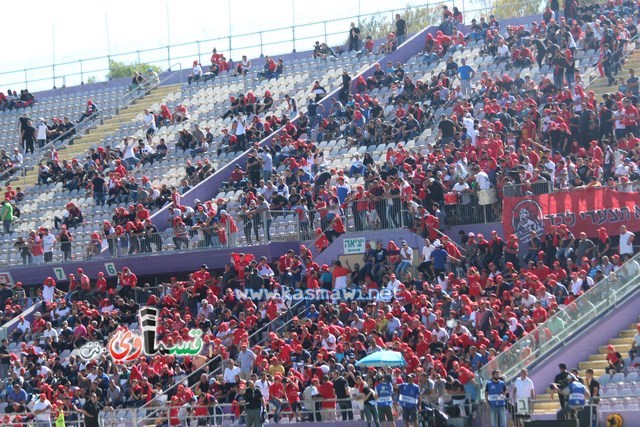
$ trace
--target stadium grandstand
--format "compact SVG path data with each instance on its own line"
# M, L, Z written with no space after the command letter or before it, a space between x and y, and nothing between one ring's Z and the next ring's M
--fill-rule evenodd
M0 426L216 426L308 423L425 426L640 426L640 320L637 308L640 271L636 233L640 232L640 88L637 28L640 3L630 1L568 2L562 7L554 0L537 15L496 19L495 8L483 9L472 20L451 4L437 5L435 24L409 22L396 10L380 38L363 33L356 22L344 29L344 44L316 43L311 50L232 61L211 45L211 57L158 73L151 67L128 78L45 91L0 94L0 173L4 194L0 207Z

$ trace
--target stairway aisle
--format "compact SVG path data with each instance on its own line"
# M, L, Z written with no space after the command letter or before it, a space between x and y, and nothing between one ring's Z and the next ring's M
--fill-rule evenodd
M63 159L70 160L74 157L80 159L84 158L88 149L96 146L106 137L115 132L123 125L135 121L138 116L146 109L159 104L170 94L181 90L182 85L177 85L159 86L151 90L148 94L122 109L115 115L103 121L103 123L90 130L84 135L74 140L74 144L68 146L63 150L59 151L59 158L61 162ZM26 176L19 182L24 186L29 186L37 183L38 167L28 172Z
M612 376L606 373L606 368L610 365L607 361L607 355L608 345L599 347L598 353L589 355L585 361L579 363L578 370L580 377L584 378L586 369L594 369L594 377L601 385L601 396L609 395L614 396L624 395L629 390L635 395L640 395L640 381L637 370L632 369L627 373L620 373ZM618 352L625 358L625 366L629 366L628 352L631 347L634 337L637 332L637 324L629 324L629 328L620 332L618 337L610 339L608 344L613 345ZM554 415L560 409L557 394L551 402L551 394L548 388L545 394L541 394L537 395L536 400L543 400L548 402L540 402L535 404L534 411L535 415L550 415ZM627 405L638 405L640 399L636 398L628 401L623 401L622 404ZM569 370L576 367L569 366Z

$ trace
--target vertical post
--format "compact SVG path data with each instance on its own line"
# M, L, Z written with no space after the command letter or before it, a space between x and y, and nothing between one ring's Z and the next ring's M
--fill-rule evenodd
M52 23L52 69L53 85L53 89L57 88L56 87L55 63L55 25L56 24Z
M138 64L139 66L141 63L141 57L139 49L137 52Z
M324 42L327 43L328 43L327 38L327 22L325 21L323 22L324 28Z
M170 47L171 46L167 45L167 57L168 67L168 71L171 71L171 60L170 51Z
M229 56L228 60L232 60L232 44L231 35L232 31L231 10L231 4L232 4L231 0L228 0L228 32L229 32L228 36L229 52Z
M81 84L84 84L83 71L83 61L81 60L79 60L80 66L81 82Z
M260 40L260 57L264 57L263 48L263 33L262 30L259 34Z
M25 82L25 88L28 88L28 78L27 69L24 70Z
M201 65L201 54L200 45L200 41L195 42L197 43L198 57L198 61Z
M296 51L296 45L295 26L295 0L292 0L292 39L293 47L292 52L295 53Z
M109 75L111 71L111 58L109 54L107 57L108 61L108 66L107 68ZM111 80L111 77L108 79Z

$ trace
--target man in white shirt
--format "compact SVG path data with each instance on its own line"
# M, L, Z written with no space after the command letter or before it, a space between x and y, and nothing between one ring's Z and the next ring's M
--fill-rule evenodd
M22 154L20 153L19 148L15 147L14 150L13 154L11 157L11 162L17 167L22 166L23 162L24 159Z
M476 182L478 185L478 189L481 191L488 191L491 187L491 183L487 174L487 173L482 170L478 167L476 167L475 171L476 175L475 178Z
M133 137L126 137L123 141L124 148L123 151L123 158L124 162L130 170L135 168L135 166L141 161L135 156L134 147L134 141L135 141Z
M627 227L624 225L620 225L620 237L619 252L622 259L624 260L625 256L632 257L634 253L633 243L635 238L635 234L627 230Z
M39 122L37 126L37 139L39 148L43 148L46 143L48 129L45 121L44 118L39 118Z
M143 126L147 128L146 135L147 141L151 142L151 140L156 131L156 127L155 116L146 108L143 115L143 122L144 122Z
M332 334L329 331L326 327L321 331L322 337L322 344L321 342L322 347L328 350L329 351L335 351L336 343L336 337Z
M70 308L66 305L66 301L62 298L53 312L51 314L53 322L53 324L58 325L58 323L62 320L60 319L64 319L69 315L70 311Z
M469 184L465 182L463 177L459 177L457 180L456 184L451 189L455 192L461 193L469 190L470 189Z
M510 55L509 47L507 45L504 41L505 40L499 40L499 45L497 49L497 54L500 59L508 59Z
M395 273L397 277L401 278L406 272L412 264L413 260L413 250L408 244L406 240L403 240L401 244L400 255L400 264L396 268Z
M423 273L427 278L431 278L432 274L431 266L432 266L431 256L434 250L435 250L435 246L430 242L430 239L426 238L425 241L425 245L422 249L421 253L422 259L422 263L418 267L418 271Z
M224 371L223 376L224 381L227 386L234 385L237 383L236 375L238 378L241 372L240 368L235 365L233 360L227 360L227 366Z
M522 294L521 302L524 307L528 309L531 309L534 305L537 300L536 296L531 295L527 289L525 289Z
M42 239L44 254L44 262L52 262L53 258L53 255L52 251L55 244L57 240L55 236L50 233L49 232L48 228L43 228L43 234Z
M57 342L58 340L58 335L57 331L53 328L51 322L47 322L45 327L46 327L45 331L43 333L43 337L45 340L50 337L52 342Z
M239 112L236 117L232 123L232 127L235 127L235 135L237 139L237 143L239 148L244 152L246 140L246 124L245 120Z
M264 399L265 405L268 405L269 399L269 388L273 383L268 380L266 371L262 371L259 380L255 381L255 385L261 392Z
M34 404L31 412L35 415L38 426L42 426L51 425L50 416L51 418L52 405L44 393L41 393L38 400Z
M535 399L535 389L533 381L528 377L528 371L525 367L520 371L520 376L514 381L513 386L513 395L515 400L515 404L518 412L522 412L523 409L529 409L529 399ZM526 406L522 406L521 401L525 401Z

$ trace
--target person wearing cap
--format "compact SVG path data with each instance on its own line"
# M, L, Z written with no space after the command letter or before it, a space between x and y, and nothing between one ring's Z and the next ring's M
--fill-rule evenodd
M566 378L567 383L566 387L552 389L560 395L564 396L566 403L557 413L557 420L565 420L568 414L572 414L575 416L576 412L583 408L590 397L589 391L573 374L569 373Z
M263 422L261 414L264 403L264 398L260 389L256 387L253 381L248 380L244 392L244 400L239 403L244 406L245 412L245 421L247 427L261 427Z
M414 374L408 374L407 383L400 384L398 387L398 400L402 409L402 416L405 427L413 426L418 427L417 415L420 405L420 388L415 382L415 378Z
M493 370L491 381L488 382L485 387L485 400L489 407L491 424L492 427L507 427L506 397L507 389L505 382L501 379L501 372L498 370Z
M33 405L32 412L35 416L36 422L36 427L51 427L51 412L53 408L51 402L47 398L45 393L41 393L36 401Z

